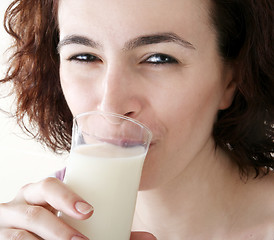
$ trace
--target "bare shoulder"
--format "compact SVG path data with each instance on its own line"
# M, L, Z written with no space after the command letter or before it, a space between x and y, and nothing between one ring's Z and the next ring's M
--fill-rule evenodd
M245 218L245 222L238 222L234 225L233 230L225 236L229 238L223 238L229 240L231 239L236 240L274 240L274 217L273 212L269 212L269 214L265 213L268 211L261 213L261 216L251 216L250 214L250 219ZM245 213L242 214L245 215Z
M262 194L262 200L265 200L266 203L269 203L269 209L272 209L274 214L274 171L271 171L269 174L263 177L254 180L254 190L260 194Z
M266 176L259 178L251 179L243 185L242 194L240 198L240 202L237 209L237 213L230 233L230 239L241 240L274 240L274 172L272 171Z
M247 228L246 229L242 229L237 232L235 232L232 234L228 236L227 240L229 239L238 240L274 240L274 223L267 222L269 223L265 224L267 223L256 224L256 226Z
M273 219L272 224L274 224L274 171L271 171L267 176L261 177L253 180L249 183L250 185L250 191L248 195L248 197L252 197L253 196L253 206L258 208L263 216L265 215Z
M258 208L258 212L253 210L256 215L254 215L254 226L250 235L250 239L259 240L259 239L266 240L274 240L274 171L271 171L268 175L254 180L254 190L251 192L254 198L254 203L250 206L254 209Z

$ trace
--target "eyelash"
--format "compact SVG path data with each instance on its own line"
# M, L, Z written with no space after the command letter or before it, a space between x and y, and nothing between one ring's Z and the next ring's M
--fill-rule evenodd
M148 57L144 62L145 63L156 65L171 64L176 64L179 62L176 59L166 54L156 53L158 54L154 54Z
M177 64L178 62L176 59L166 54L156 53L158 54L153 54L143 61L141 63L153 64L154 65L173 64ZM91 63L99 61L101 61L100 58L97 57L91 54L84 53L82 54L75 55L69 58L69 61L74 61L82 63Z
M82 54L78 54L73 56L68 59L70 61L74 61L82 63L90 63L98 61L102 61L99 58L91 54L84 53Z

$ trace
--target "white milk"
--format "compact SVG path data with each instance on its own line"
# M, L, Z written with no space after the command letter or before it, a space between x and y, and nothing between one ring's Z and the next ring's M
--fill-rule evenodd
M136 200L141 174L143 164L145 156L145 148L140 146L136 147L123 148L109 144L101 144L99 145L84 145L72 150L68 164L65 177L65 183L71 187L78 194L93 205L94 209L93 216L87 220L74 220L66 216L61 217L69 224L91 239L96 240L129 240Z

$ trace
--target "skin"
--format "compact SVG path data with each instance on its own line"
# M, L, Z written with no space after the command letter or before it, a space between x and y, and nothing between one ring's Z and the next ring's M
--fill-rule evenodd
M63 6L61 1L59 16L61 42L59 46L61 61L60 74L63 91L73 115L92 110L99 110L124 114L134 118L146 124L152 131L154 136L147 160L144 168L141 189L150 189L166 183L177 177L184 168L197 157L198 153L214 148L214 144L211 134L217 111L228 106L233 96L232 71L231 67L223 64L216 50L215 36L210 28L206 11L199 5L200 1L175 1L172 5L166 1L150 1L144 5L136 1L130 1L127 5L118 0L119 15L112 14L113 6L109 6L109 1L97 2L82 1L78 2L68 1ZM190 43L183 46L177 42L164 42L128 48L128 44L143 36L162 35L166 33L172 33ZM95 47L72 43L71 35L87 38L99 45ZM165 63L157 65L157 53L166 54L170 59ZM93 62L78 61L85 54L96 56ZM175 15L165 15L165 11L168 6ZM128 9L134 9L134 14L130 13ZM87 22L96 22L96 24L84 24ZM156 57L156 64L153 64L153 57ZM163 14L165 18L159 19Z
M60 55L60 77L64 95L73 115L92 110L99 110L118 113L137 119L147 125L153 131L153 140L144 166L134 222L133 230L153 233L159 240L196 239L273 239L274 194L269 191L273 185L273 175L261 179L244 182L240 179L237 168L229 157L213 143L212 129L218 111L227 108L231 103L236 85L233 80L233 65L224 63L218 53L215 32L211 25L209 15L209 1L199 0L159 0L155 1L139 0L116 0L114 5L112 0L92 0L61 0L59 7L60 42L58 48ZM60 210L77 219L85 219L91 216L93 211L89 204L81 208L85 214L80 214L77 203L87 203L73 193L62 183L51 178L38 183L28 185L22 189L13 202L0 205L0 239L6 239L19 233L29 237L25 239L38 239L30 231L45 239L70 239L79 233L63 223L52 212ZM150 240L155 239L151 234L141 232L133 234L131 240Z

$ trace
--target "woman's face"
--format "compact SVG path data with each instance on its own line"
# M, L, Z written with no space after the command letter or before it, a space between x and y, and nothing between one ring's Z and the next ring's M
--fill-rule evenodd
M153 140L144 167L141 185L141 189L145 189L155 187L173 180L190 164L201 156L206 156L214 146L212 135L212 129L218 110L229 106L233 95L233 88L231 82L232 76L231 69L223 64L217 51L216 36L210 22L208 1L200 0L99 0L60 0L59 9L60 43L58 47L60 54L60 73L61 83L65 97L73 115L92 110L100 110L127 115L140 121L147 125L153 131Z

